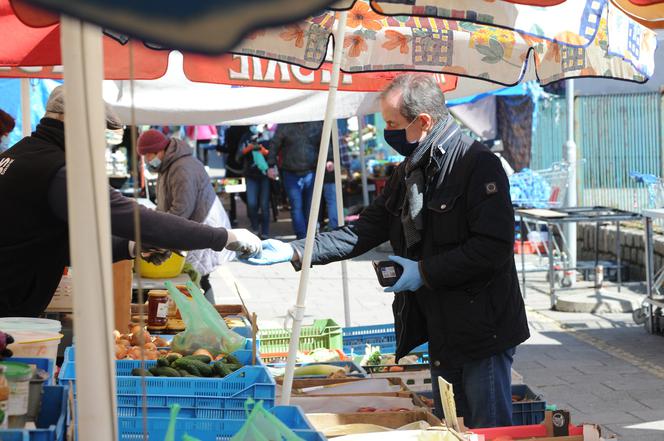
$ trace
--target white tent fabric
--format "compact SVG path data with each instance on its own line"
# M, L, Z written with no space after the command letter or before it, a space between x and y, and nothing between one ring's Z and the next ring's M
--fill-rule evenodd
M262 123L280 123L310 121L320 121L324 119L328 92L255 87L240 87L192 82L185 77L182 67L182 54L172 51L169 60L169 68L165 76L157 80L134 80L134 104L136 124L155 125L231 124L240 125ZM338 91L333 119L342 119L379 112L376 92L350 92ZM105 80L103 87L103 96L105 101L114 107L123 121L129 124L132 106L130 81L116 80ZM448 99L477 94L500 88L501 86L479 80L459 78L456 89L445 94Z

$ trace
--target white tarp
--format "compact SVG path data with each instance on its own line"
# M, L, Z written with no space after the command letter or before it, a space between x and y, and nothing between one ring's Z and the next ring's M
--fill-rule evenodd
M134 80L134 102L136 125L159 125L232 124L239 125L261 123L280 123L306 121L319 121L324 119L328 92L254 87L240 87L192 82L185 77L182 67L182 55L177 52L171 52L168 71L162 78L155 80ZM378 92L350 92L338 91L334 119L344 119L359 115L371 114L379 111L377 100ZM103 90L103 99L114 107L124 122L129 125L132 105L130 81L116 80L105 80ZM456 90L445 94L448 99L481 93L496 89L500 86L483 81L459 77Z

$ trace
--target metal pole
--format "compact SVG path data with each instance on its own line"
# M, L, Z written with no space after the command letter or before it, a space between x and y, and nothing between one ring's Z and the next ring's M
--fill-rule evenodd
M341 175L339 133L337 121L335 119L332 131L333 154L335 183L338 226L340 227L345 224ZM344 259L341 263L343 295L345 327L350 327L351 323L348 274L347 263Z
M113 306L110 212L108 184L105 166L104 106L102 98L103 63L102 33L100 28L66 16L61 16L61 44L65 83L65 127L69 229L76 234L69 234L73 289L78 294L73 296L74 326L74 340L76 347L77 399L78 440L114 441L118 439L117 431L115 381L115 361L112 331L114 327Z
M567 117L567 139L564 146L565 160L568 164L569 168L565 206L569 207L575 207L578 205L577 196L577 146L575 142L574 82L571 78L566 83ZM568 257L567 261L571 270L570 279L573 287L576 282L577 250L577 225L574 223L566 223L564 227L564 233L568 247Z
M357 116L358 120L358 142L360 154L361 172L362 191L363 197L363 204L365 207L369 205L369 195L368 188L366 162L365 149L365 145L362 134L365 127L364 116Z
M30 83L28 78L21 78L21 113L22 129L22 133L24 137L31 135L31 106L30 87Z
M646 298L651 300L655 293L654 289L653 244L652 218L646 215L644 219L645 230L644 234L645 258L646 282ZM655 309L651 302L646 305L642 306L644 309L644 313L647 314L646 321L646 329L653 333L655 328L654 309ZM650 327L647 326L649 322Z
M548 246L547 254L548 252L549 274L549 286L551 309L555 310L556 301L555 288L554 256L553 255L553 229L551 224L547 224L547 230L548 234L547 238Z
M294 307L294 313L292 331L282 391L282 405L289 405L294 375L295 362L297 355L301 326L304 315L307 290L320 203L324 178L325 168L332 127L336 94L339 82L341 61L347 16L347 12L343 11L338 14L338 26L336 30L332 69L324 125L320 145L313 193L304 252L302 258L302 267L296 305Z

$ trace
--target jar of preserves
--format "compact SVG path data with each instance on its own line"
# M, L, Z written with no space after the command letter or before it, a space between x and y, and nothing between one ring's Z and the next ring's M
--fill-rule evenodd
M168 321L169 297L166 290L152 290L148 292L148 320L147 327L149 331L162 331L166 329L167 321Z

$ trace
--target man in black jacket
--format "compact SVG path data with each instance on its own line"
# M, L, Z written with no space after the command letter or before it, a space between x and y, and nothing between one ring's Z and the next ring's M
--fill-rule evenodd
M406 158L391 177L384 192L362 212L358 221L330 232L317 234L314 245L313 264L324 264L360 255L389 239L396 255L389 258L402 266L404 271L396 284L384 291L395 293L393 308L397 341L397 358L403 357L418 345L428 341L434 395L438 415L442 414L436 377L441 376L453 384L458 413L470 428L511 425L511 365L516 346L529 337L524 304L520 292L513 256L514 216L509 195L509 183L497 157L481 144L463 135L446 108L443 94L431 75L409 74L397 77L381 96L381 111L386 123L385 140ZM299 268L304 246L304 240L289 243L270 240L263 242L263 256L248 260L255 265L289 261Z
M58 86L50 95L46 107L46 114L33 133L0 155L0 200L3 208L2 226L0 234L0 316L36 316L43 312L50 302L69 260L67 196L65 159L64 100L62 86ZM124 197L109 186L110 197L113 261L134 258L134 211L138 208L140 215L141 234L143 242L163 249L186 250L211 248L218 251L226 248L246 256L260 252L260 240L246 230L231 230L210 227L172 215L138 207L135 201ZM116 131L122 128L118 117L107 106L106 115L107 131Z

